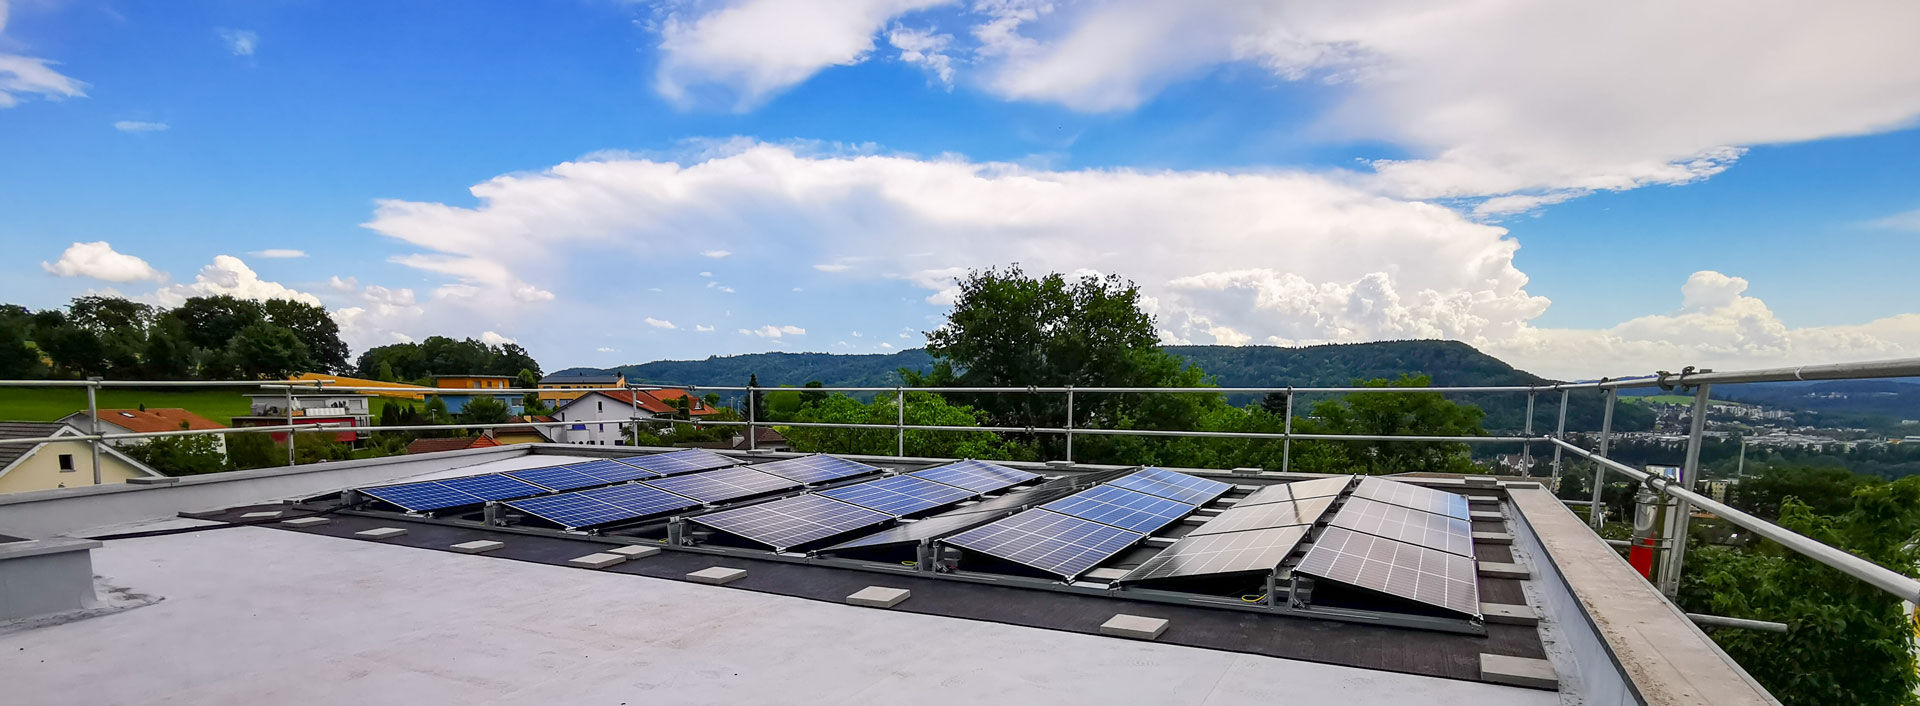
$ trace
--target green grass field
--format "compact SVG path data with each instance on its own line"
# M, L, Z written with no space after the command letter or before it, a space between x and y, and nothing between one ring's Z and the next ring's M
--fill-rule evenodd
M248 414L249 402L240 388L184 389L147 390L105 388L98 393L98 404L101 409L152 408L183 408L224 425L231 425L232 416ZM87 407L85 390L81 388L0 388L0 421L54 421ZM371 406L375 419L387 404L407 402L388 398L374 398Z

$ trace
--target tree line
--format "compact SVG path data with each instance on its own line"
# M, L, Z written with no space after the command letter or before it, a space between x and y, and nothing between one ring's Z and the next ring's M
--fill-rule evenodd
M320 306L282 299L258 301L223 295L191 298L170 309L117 297L91 295L74 298L66 308L34 311L15 304L0 304L0 379L69 379L91 377L162 380L281 378L298 371L337 372L346 370L348 350L332 317Z

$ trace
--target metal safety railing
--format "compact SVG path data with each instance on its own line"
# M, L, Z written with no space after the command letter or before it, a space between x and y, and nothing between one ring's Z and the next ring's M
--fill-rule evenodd
M1677 511L1669 512L1659 582L1663 594L1674 596L1683 566L1691 508L1697 507L1907 601L1920 603L1920 581L1781 527L1695 492L1712 384L1859 379L1920 376L1920 358L1728 372L1691 369L1639 377L1527 386L1423 387L1232 387L1158 388L1136 387L808 387L645 385L597 388L512 388L358 387L315 381L192 381L4 380L0 387L85 387L91 429L84 435L0 439L0 445L85 440L93 446L95 483L99 484L99 444L116 440L210 434L257 433L424 431L607 424L628 425L636 440L642 425L681 424L746 427L748 449L757 447L759 428L775 427L894 430L897 456L905 456L907 431L1020 433L1065 436L1065 461L1072 462L1075 436L1096 435L1272 440L1283 444L1281 472L1290 471L1292 441L1500 443L1521 445L1524 475L1531 475L1531 445L1537 441L1553 448L1552 478L1557 484L1562 472L1563 451L1594 463L1592 501L1573 501L1590 507L1589 520L1597 531L1603 522L1601 493L1610 470L1675 500ZM465 395L469 396L530 395L558 398L611 390L634 392L663 389L745 393L746 420L684 419L642 415L637 395L629 395L629 416L479 424L379 425L299 424L292 415L296 394L357 393ZM1294 402L1297 394L1352 393L1525 393L1528 411L1519 436L1362 435L1293 432ZM108 434L100 432L97 393L102 388L253 387L282 393L287 424L223 429ZM1086 394L1283 394L1286 400L1282 432L1249 432L1087 428L1074 425L1076 397ZM1693 392L1692 413L1680 481L1636 469L1608 457L1619 390L1650 387ZM1065 395L1066 425L1057 427L917 425L906 424L907 392L987 394ZM756 392L894 393L897 417L894 425L760 420ZM1591 451L1567 441L1567 416L1571 391L1598 390L1606 394L1597 450ZM1561 392L1556 427L1552 434L1536 434L1533 429L1538 394ZM296 462L293 443L288 444L289 464Z

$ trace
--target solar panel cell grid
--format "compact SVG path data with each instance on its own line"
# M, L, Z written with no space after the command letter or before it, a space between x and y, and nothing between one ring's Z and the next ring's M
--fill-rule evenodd
M828 455L821 454L752 466L754 470L783 477L806 484L817 484L839 479L880 472L880 468Z
M643 517L696 507L700 505L698 501L639 484L626 484L602 488L578 491L577 495L618 507L627 511L634 517Z
M893 518L888 515L816 495L809 494L690 518L694 522L783 550L884 522Z
M1463 520L1469 519L1468 503L1464 496L1409 484L1370 477L1362 480L1352 495L1409 508L1448 516Z
M964 500L974 496L974 492L909 476L897 476L821 491L820 495L897 516L903 516Z
M1410 543L1467 557L1473 557L1470 525L1467 521L1356 497L1350 499L1332 519L1333 525L1365 533Z
M1423 603L1475 617L1480 617L1475 562L1465 557L1336 527L1325 529L1295 570L1301 573Z
M1351 482L1352 476L1332 477L1267 486L1240 500L1235 506L1239 507L1311 498L1338 496Z
M661 475L671 475L739 465L740 462L703 449L688 449L667 453L636 456L618 459L619 462L637 467Z
M1119 580L1123 583L1179 577L1272 571L1290 554L1309 529L1305 526L1292 526L1205 536L1191 536L1182 539L1148 560Z
M1191 532L1189 536L1198 536L1311 524L1319 519L1336 498L1322 497L1297 501L1281 502L1250 506L1236 506L1209 520Z
M799 487L799 483L780 477L744 468L726 468L698 473L648 480L642 483L656 488L705 502L718 502Z
M1031 473L976 460L967 460L913 472L907 475L966 489L978 493L992 492L1040 478L1038 474Z
M487 500L505 500L542 494L547 491L543 488L507 477L491 474L487 475L448 479L437 482L450 489L466 493Z
M1147 468L1109 483L1115 486L1196 506L1203 505L1223 495L1231 488L1230 484L1157 468Z
M509 477L556 491L571 490L605 484L605 482L597 478L571 470L564 466L556 466L512 471L502 474Z
M507 506L568 528L581 528L634 518L632 511L573 493L564 494L508 501Z
M616 483L645 478L659 477L658 474L613 460L598 460L566 465L561 468L592 477L606 483Z
M475 495L446 487L435 481L394 486L362 488L361 492L411 512L422 512L483 503L486 499Z
M1146 535L1042 509L1034 509L959 534L944 540L947 544L990 555L1069 578L1074 578L1143 539Z
M1151 533L1193 512L1194 506L1120 488L1103 485L1041 506L1046 509L1120 528L1140 532Z

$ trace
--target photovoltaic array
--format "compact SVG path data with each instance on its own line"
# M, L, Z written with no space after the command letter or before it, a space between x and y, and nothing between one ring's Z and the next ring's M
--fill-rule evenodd
M1337 497L1351 484L1353 476L1340 476L1280 484L1269 485L1240 500L1234 507L1241 507L1321 497Z
M575 470L569 465L557 466L510 471L501 474L521 481L537 485L552 491L565 491L604 485L609 482L598 477Z
M1292 501L1271 503L1249 506L1238 505L1214 517L1190 532L1189 536L1207 535L1299 525L1311 525L1321 517L1336 499L1331 496Z
M796 481L742 467L733 467L643 481L646 485L708 503L715 503L796 488L803 484Z
M1122 583L1181 577L1240 573L1270 572L1281 564L1304 537L1310 527L1304 525L1186 537L1154 556L1120 579Z
M1040 475L985 462L971 459L913 472L907 475L969 490L979 494L993 492L1037 479Z
M895 476L818 492L824 496L895 516L904 516L965 500L975 496L975 492L910 476Z
M1045 509L1094 521L1120 528L1149 534L1194 512L1194 506L1109 485L1101 485L1080 493L1043 505Z
M498 475L491 474L478 476L386 486L360 488L358 491L409 512L424 512L482 504L488 501L532 496L548 491L541 487Z
M1351 498L1332 519L1332 525L1468 557L1473 555L1470 525L1467 521L1447 516L1415 510L1358 497Z
M824 454L810 456L754 465L752 469L810 485L881 472L881 468Z
M1480 617L1476 565L1471 558L1336 527L1327 527L1294 569L1300 573L1351 585L1434 606L1476 618Z
M1034 509L946 538L947 544L993 556L1072 579L1145 538L1144 534L1042 509Z
M667 453L636 456L618 459L622 463L628 464L661 476L674 475L739 465L739 461L702 449L687 449Z
M1352 495L1417 510L1450 516L1462 520L1470 519L1468 503L1464 496L1400 482L1386 480L1375 477L1368 477L1363 479Z
M641 484L627 484L505 502L506 506L569 529L577 529L655 516L700 506L698 501Z
M1232 488L1230 484L1157 468L1146 468L1109 483L1110 485L1195 506L1203 505L1223 495Z
M770 546L780 551L892 520L893 516L815 494L806 494L788 498L692 517L690 521Z

